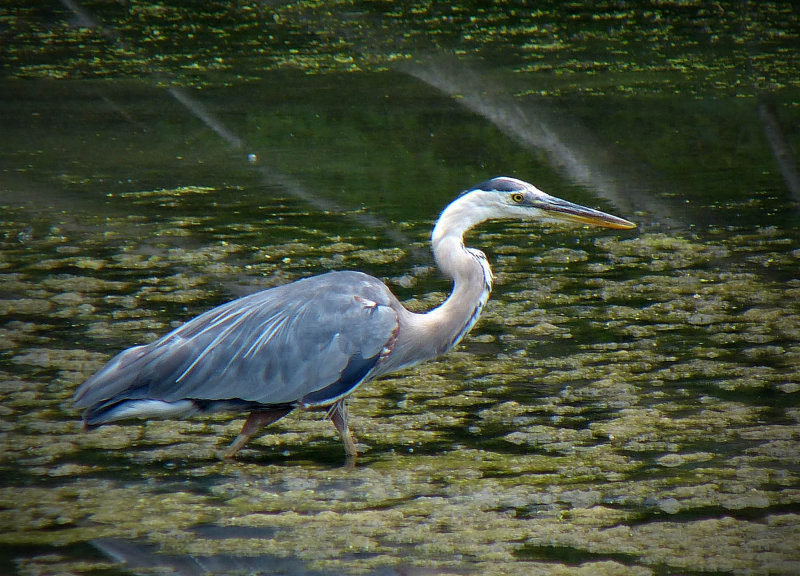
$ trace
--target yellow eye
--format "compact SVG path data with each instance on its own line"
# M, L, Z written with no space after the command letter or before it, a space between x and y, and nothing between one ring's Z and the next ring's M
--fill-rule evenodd
M523 194L519 193L512 193L511 196L512 201L516 203L521 203L524 199L524 198Z

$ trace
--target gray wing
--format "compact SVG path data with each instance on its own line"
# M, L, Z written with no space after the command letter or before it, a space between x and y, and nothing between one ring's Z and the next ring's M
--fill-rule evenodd
M103 402L147 398L171 402L183 399L210 400L237 399L265 404L299 403L312 405L329 403L348 393L366 378L396 336L399 318L391 305L396 301L387 288L377 279L357 272L335 272L306 279L244 297L206 312L150 345L134 347L119 354L76 390L75 401L76 407L87 407Z

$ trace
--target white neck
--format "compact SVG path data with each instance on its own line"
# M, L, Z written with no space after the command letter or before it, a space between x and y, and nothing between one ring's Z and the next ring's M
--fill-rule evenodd
M397 358L433 358L453 347L471 328L477 320L490 294L493 276L484 254L478 250L465 247L463 240L463 233L489 217L474 208L474 200L467 195L459 198L448 206L441 215L432 233L432 245L435 261L444 274L454 281L452 293L442 305L424 314L409 314L406 320L410 328L394 350Z

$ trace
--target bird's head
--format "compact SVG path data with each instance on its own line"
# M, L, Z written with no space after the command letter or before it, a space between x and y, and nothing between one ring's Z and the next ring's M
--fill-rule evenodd
M621 218L548 195L527 182L509 177L496 177L475 186L463 192L459 199L471 204L477 212L476 222L491 219L518 219L548 221L564 221L616 229L628 229L635 228L636 224Z

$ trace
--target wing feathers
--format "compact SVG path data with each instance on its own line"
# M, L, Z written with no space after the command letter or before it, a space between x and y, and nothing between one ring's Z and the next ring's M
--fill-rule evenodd
M196 318L150 345L132 348L119 354L80 387L75 396L76 407L86 407L131 399L175 403L185 399L202 400L239 400L269 405L292 403L321 404L328 403L348 393L369 375L392 341L398 327L398 317L393 307L397 301L380 281L361 273L337 272L311 278L251 295L216 308Z

